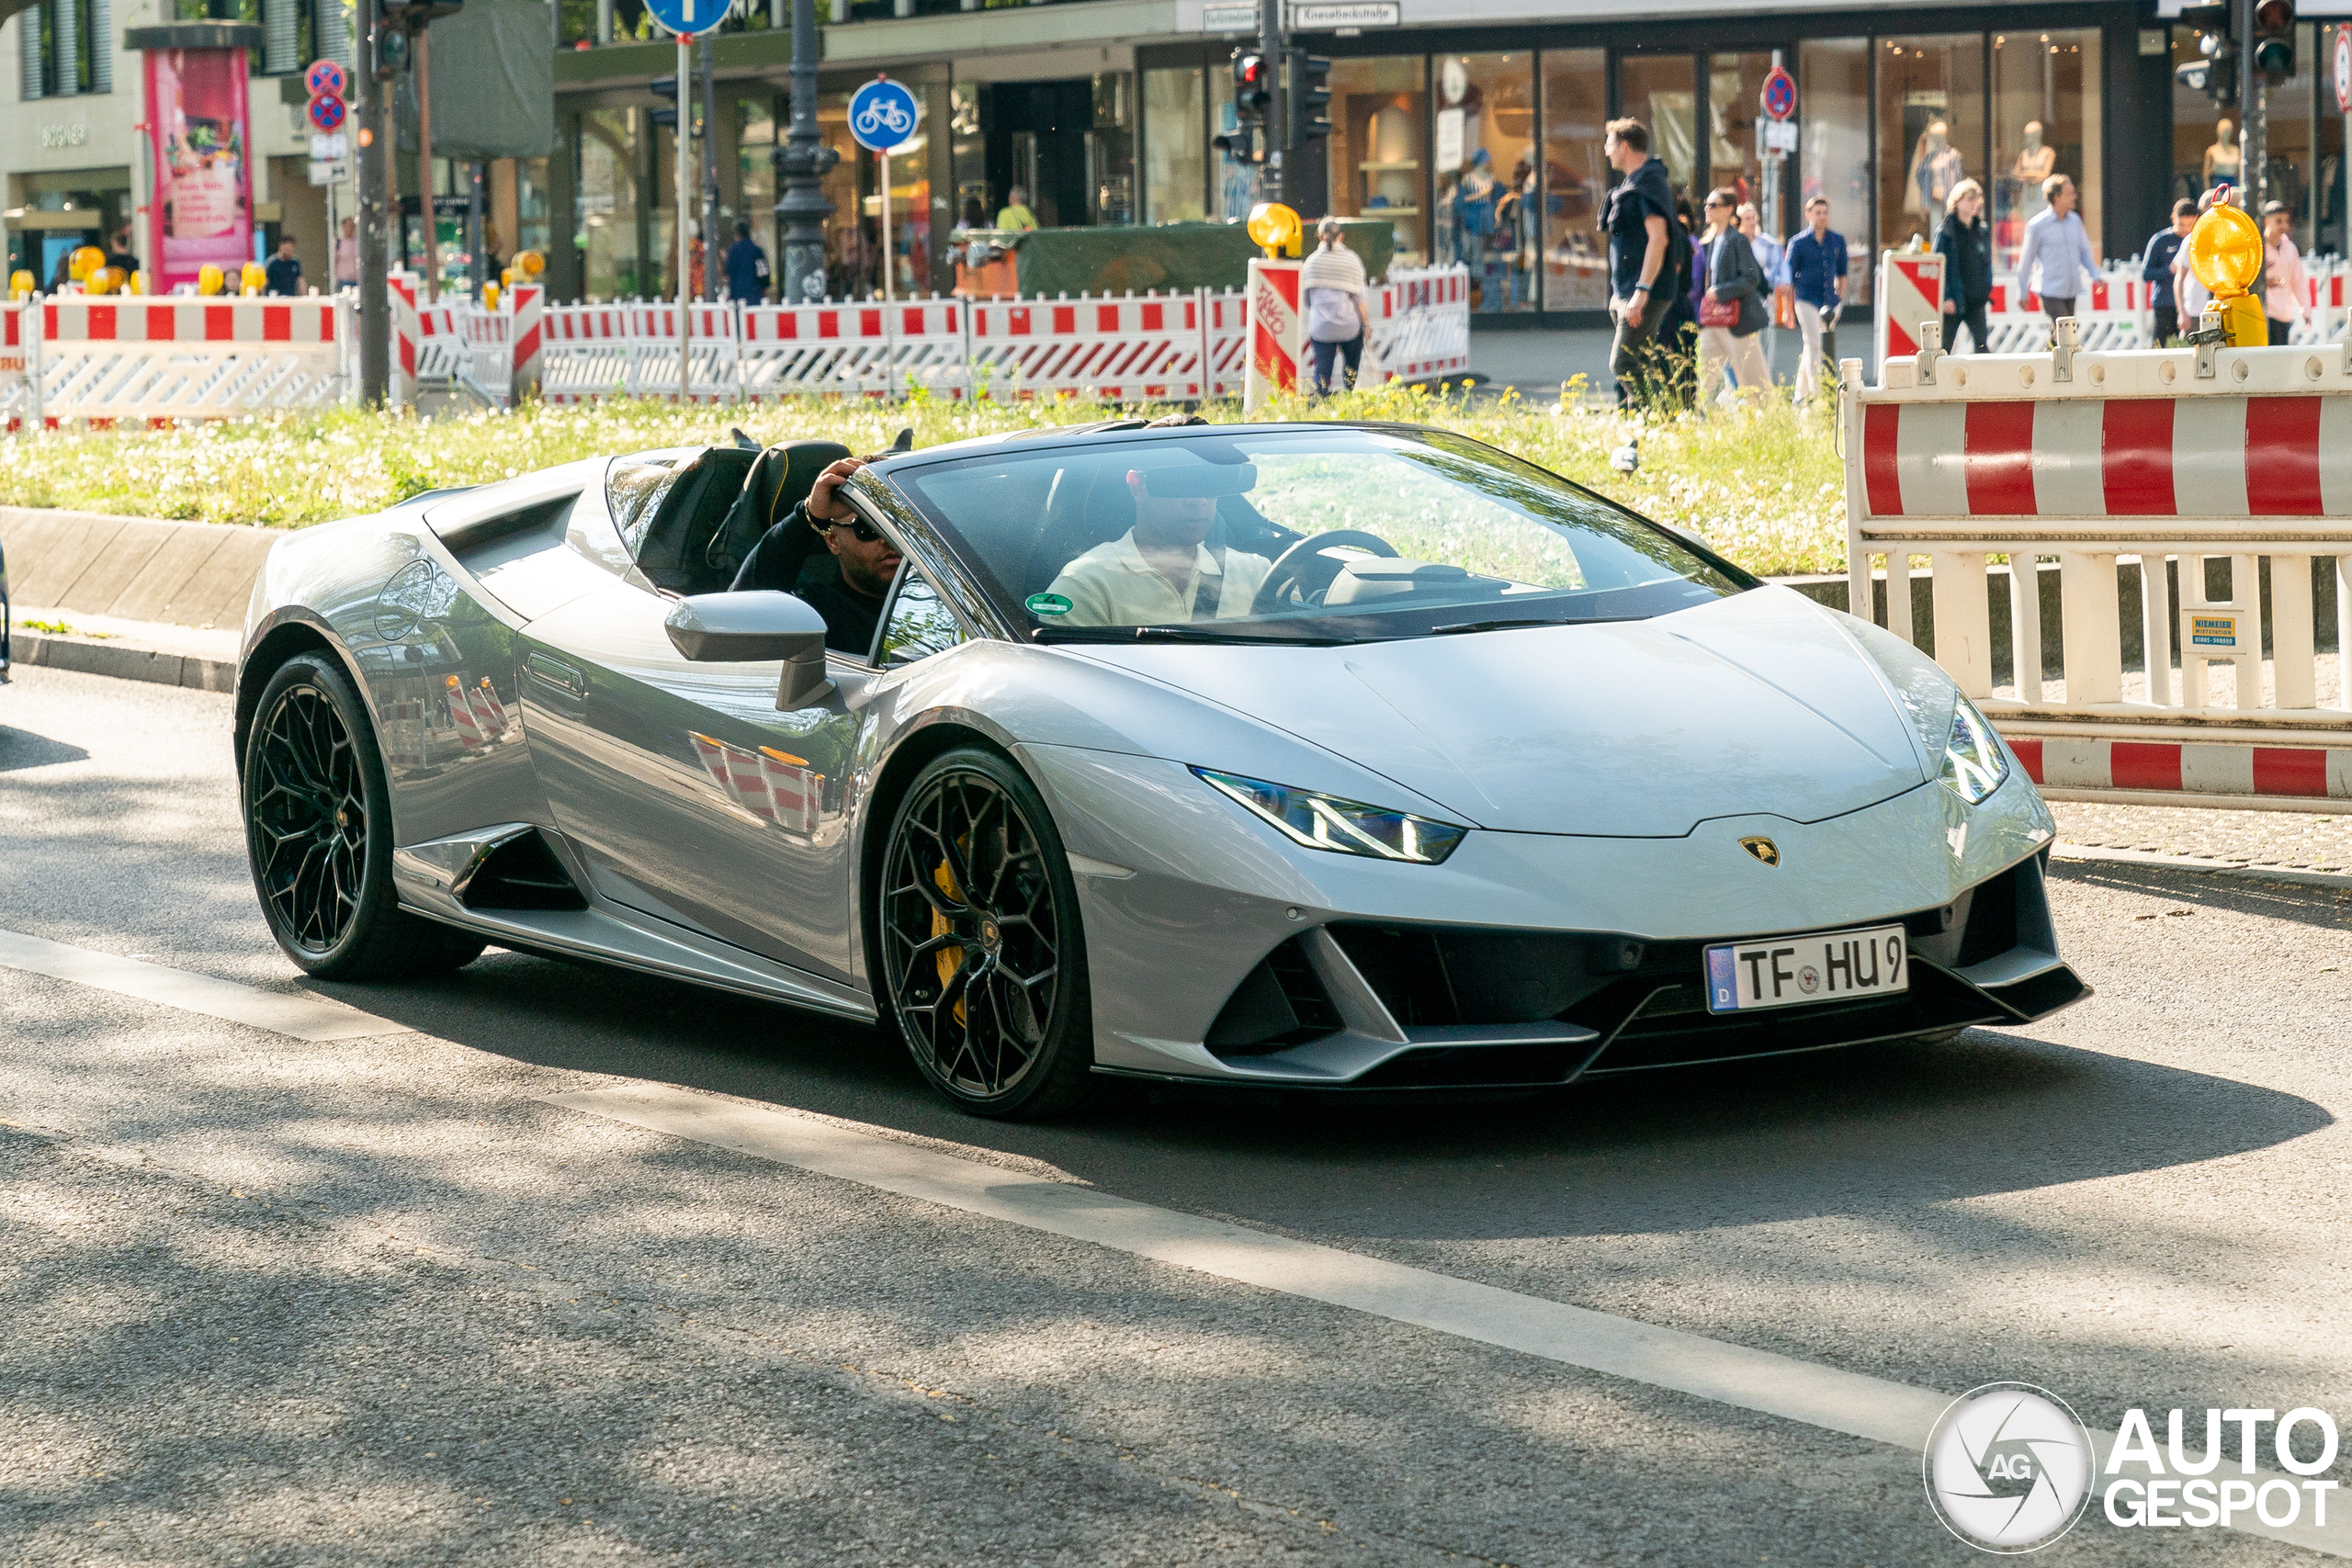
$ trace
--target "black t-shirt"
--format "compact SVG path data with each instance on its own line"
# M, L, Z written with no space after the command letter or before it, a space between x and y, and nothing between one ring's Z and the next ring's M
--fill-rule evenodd
M837 581L800 584L797 574L810 553L801 542L812 533L803 502L763 536L739 569L731 587L736 591L763 590L793 592L818 610L827 623L827 648L860 658L870 657L883 604L882 598L864 595Z
M822 615L827 624L827 648L862 659L870 659L883 604L881 597L868 597L851 589L843 581L809 583L799 590L799 596Z
M1653 156L1633 174L1610 190L1603 224L1610 235L1611 288L1618 299L1631 298L1640 280L1648 241L1645 220L1653 215L1673 222L1673 197L1666 164ZM1674 281L1662 271L1653 287L1661 294L1672 288Z
M273 256L266 265L266 292L270 295L294 296L300 293L302 266L298 257Z

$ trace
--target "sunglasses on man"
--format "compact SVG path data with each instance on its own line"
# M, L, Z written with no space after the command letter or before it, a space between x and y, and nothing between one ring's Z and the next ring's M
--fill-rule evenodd
M851 530L857 540L864 543L876 542L885 536L871 524L860 518L831 522L818 521L815 525L820 533L839 528Z

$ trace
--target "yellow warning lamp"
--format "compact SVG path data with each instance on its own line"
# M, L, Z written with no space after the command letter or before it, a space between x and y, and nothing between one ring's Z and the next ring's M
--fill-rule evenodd
M1297 255L1303 230L1301 219L1294 209L1280 203L1258 203L1250 211L1245 226L1250 237L1263 248L1268 258Z
M142 296L148 292L144 273L142 269L133 269L130 274L125 285L125 293Z
M501 296L500 284L493 282L485 282L483 288L482 302L485 309L493 310L498 309Z
M527 249L516 253L511 259L511 267L527 279L537 279L544 272L546 264L544 256L537 251Z
M33 273L26 269L17 269L11 274L9 284L10 294L13 299L20 301L29 297L36 290L37 281Z
M226 281L222 269L215 264L207 263L200 265L198 274L197 285L198 294L202 296L216 296L221 293Z
M125 291L126 276L122 269L111 266L102 266L90 274L85 282L86 292L95 296L103 296Z
M262 263L249 261L243 265L240 274L241 293L246 297L259 296L266 286L266 269Z
M91 275L105 265L105 253L97 247L85 245L75 249L69 257L69 277L75 283L86 283Z
M2218 200L2199 220L2188 241L2191 271L2213 297L2214 306L2221 311L2229 344L2238 347L2267 346L2269 338L2262 303L2254 292L2264 273L2265 247L2259 225L2250 214L2233 203Z

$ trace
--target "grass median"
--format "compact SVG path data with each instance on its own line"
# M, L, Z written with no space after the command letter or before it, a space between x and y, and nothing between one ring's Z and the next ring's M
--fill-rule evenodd
M971 436L1102 419L1114 411L1080 399L963 402L919 394L897 405L862 400L812 400L685 409L650 399L424 418L394 418L349 409L160 430L21 434L0 442L0 503L292 528L379 509L428 489L489 481L588 456L725 440L731 426L763 443L791 437L835 439L857 451L879 450L909 424L923 447ZM1317 400L1280 400L1262 417L1284 419L1380 419L1442 426L1481 439L1599 491L1647 515L1694 532L1750 570L1768 574L1842 570L1844 560L1843 477L1830 416L1773 398L1756 407L1666 418L1585 408L1574 384L1566 404L1416 388L1385 388ZM1614 472L1610 454L1637 440L1639 471ZM1238 403L1206 406L1211 420L1238 420Z

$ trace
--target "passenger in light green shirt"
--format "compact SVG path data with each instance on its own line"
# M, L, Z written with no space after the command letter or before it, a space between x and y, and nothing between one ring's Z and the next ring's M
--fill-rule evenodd
M1252 466L1219 468L1201 464L1128 472L1125 479L1135 506L1136 525L1119 538L1095 547L1064 566L1049 591L1069 602L1068 624L1082 626L1169 625L1249 615L1272 564L1263 557L1238 549L1212 550L1205 543L1216 518L1219 495L1244 493L1256 480Z
M1027 205L1027 192L1023 186L1015 186L1008 192L1008 205L1000 210L994 227L1000 231L1034 231L1039 228L1038 221Z

